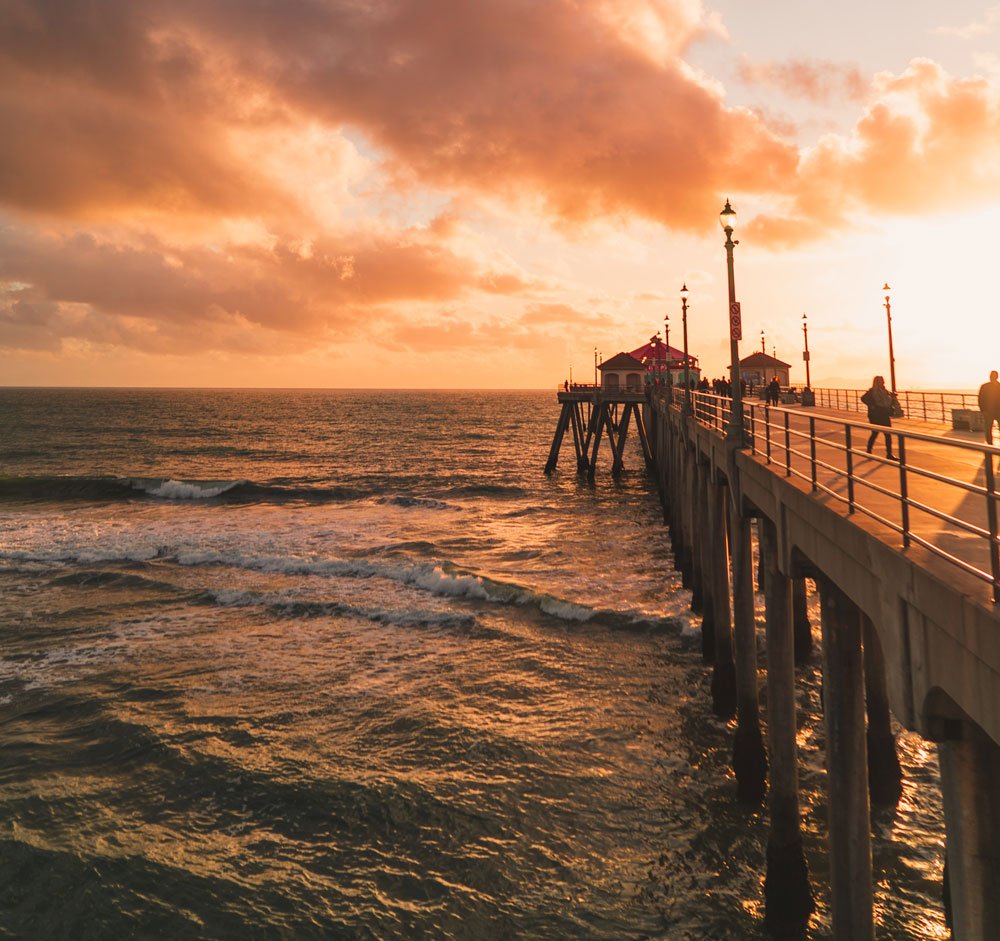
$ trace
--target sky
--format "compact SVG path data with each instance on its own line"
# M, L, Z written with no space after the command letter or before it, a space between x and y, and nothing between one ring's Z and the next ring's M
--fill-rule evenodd
M802 316L807 313L812 386L863 387L889 367L884 282L889 285L898 388L975 389L1000 362L994 277L1000 221L1000 4L985 2L763 0L48 0L3 0L0 9L0 385L394 388L554 388L566 378L592 380L595 358L639 347L669 321L671 346L680 347L680 287L690 288L689 345L708 375L721 375L729 363L726 253L717 215L728 198L737 212L735 282L743 314L742 356L764 347L793 366L792 384L804 384Z

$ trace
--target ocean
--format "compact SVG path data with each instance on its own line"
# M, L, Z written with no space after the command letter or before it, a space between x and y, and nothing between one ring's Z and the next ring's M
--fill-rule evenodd
M713 717L695 617L675 571L655 487L634 447L617 483L604 462L593 485L577 477L569 441L554 476L542 474L558 413L554 392L288 391L6 389L0 400L0 938L152 938L521 939L758 939L762 920L767 810L739 805L729 764L733 725ZM904 796L897 810L874 815L877 913L880 939L946 938L940 900L944 829L934 747L903 732ZM818 662L800 670L800 767L805 840L818 905L808 938L830 938Z

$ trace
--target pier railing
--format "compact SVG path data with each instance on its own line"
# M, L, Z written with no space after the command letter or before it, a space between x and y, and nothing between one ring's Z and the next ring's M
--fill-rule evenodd
M914 391L900 390L896 394L907 417L927 421L938 421L951 424L953 410L963 410L978 411L977 393L940 391ZM814 388L815 402L817 406L849 411L866 412L867 408L860 400L866 390L844 389Z
M991 586L993 601L1000 604L1000 539L998 533L997 461L1000 448L827 416L813 412L744 402L744 424L748 449L784 475L805 482L811 490L843 505L849 514L862 514L900 536L903 549L916 545ZM731 399L703 392L692 395L694 419L724 434L729 422ZM878 435L872 443L888 456L868 450L867 443L872 434ZM964 470L967 480L953 475Z

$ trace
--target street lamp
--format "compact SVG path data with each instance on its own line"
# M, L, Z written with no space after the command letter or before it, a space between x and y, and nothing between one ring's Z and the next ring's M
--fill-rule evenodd
M731 345L731 377L732 395L729 424L726 437L731 441L735 441L738 447L745 447L743 428L742 399L738 342L741 336L741 326L739 310L736 300L733 258L733 247L739 243L733 241L732 236L736 221L736 214L727 198L724 208L719 215L720 224L726 235L725 247L727 255L730 335Z
M689 371L688 346L687 318L688 302L688 290L685 282L682 287L680 294L682 303L683 346L684 360L684 382L685 386L684 407L685 413L690 414L691 410L691 395Z
M808 344L808 325L807 316L804 312L802 316L802 326L804 337L804 346L803 359L805 364L806 376L806 390L811 390L810 371L810 358Z
M665 330L665 342L664 363L666 371L666 385L669 391L672 387L670 372L670 347L669 343L670 333L670 324L669 313L666 313L664 318Z
M885 306L887 318L890 369L891 391L896 393L896 386L893 345L892 336L892 328L890 298L890 288L887 282L883 287L885 294Z

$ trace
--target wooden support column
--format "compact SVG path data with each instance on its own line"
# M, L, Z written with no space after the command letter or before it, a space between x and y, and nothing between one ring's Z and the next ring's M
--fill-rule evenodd
M791 580L779 569L777 534L773 522L761 518L759 522L759 535L765 567L766 642L767 658L767 730L770 759L770 786L768 802L770 821L767 849L767 867L764 887L765 899L765 926L777 936L798 936L803 931L815 907L801 836L797 762L794 648L791 613Z
M700 527L698 515L698 478L700 474L698 458L693 456L690 467L690 477L686 498L689 523L689 539L690 551L688 557L690 568L690 587L691 593L690 608L694 613L704 613L707 578L699 545L704 541L704 534Z
M596 472L597 458L605 424L610 424L606 403L602 402L596 404L592 416L592 425L590 435L593 440L593 448L589 463L588 480L594 481Z
M714 661L715 645L715 614L711 544L711 519L709 503L709 473L704 463L699 463L696 476L695 517L698 533L695 550L699 558L703 577L702 616L701 632L703 661L708 662Z
M649 442L647 427L644 418L644 412L649 413L645 405L641 410L637 405L633 405L637 433L639 438L647 470L654 467L653 452L650 440Z
M897 752L896 739L892 731L887 689L885 657L872 621L862 613L862 623L864 654L864 672L868 721L867 744L870 800L873 805L886 806L896 806L902 793L902 772Z
M939 746L940 769L947 835L947 858L946 875L950 895L953 937L959 941L985 941L996 938L1000 921L1000 787L1000 747L972 722L954 720L947 723L949 735Z
M833 937L855 941L871 941L874 937L870 810L867 779L863 661L860 614L856 606L826 577L818 579L820 589L823 660L823 686L829 814L829 838L831 872Z
M728 496L724 484L710 481L708 485L710 512L710 529L706 534L710 547L715 635L713 670L711 686L713 710L719 717L730 718L736 713L736 681L731 620L729 569L726 519Z
M556 466L563 437L570 421L571 403L564 402L560 413L545 469L545 473L549 474L553 472Z
M617 441L613 425L609 420L608 427L608 434L614 457L612 471L613 476L618 477L623 469L623 455L628 432L630 417L635 410L634 403L625 403L622 415L617 431Z
M806 664L810 658L813 644L811 626L808 615L805 577L793 578L792 586L793 616L795 643L795 659L797 664Z
M580 402L573 402L572 423L574 438L574 444L577 462L577 471L585 471L588 467L586 435L584 419L581 410L582 406Z
M757 667L757 644L754 599L751 520L729 501L729 532L733 585L733 609L737 711L738 722L733 749L733 768L736 776L738 796L743 802L761 804L766 794L767 762L760 725Z

